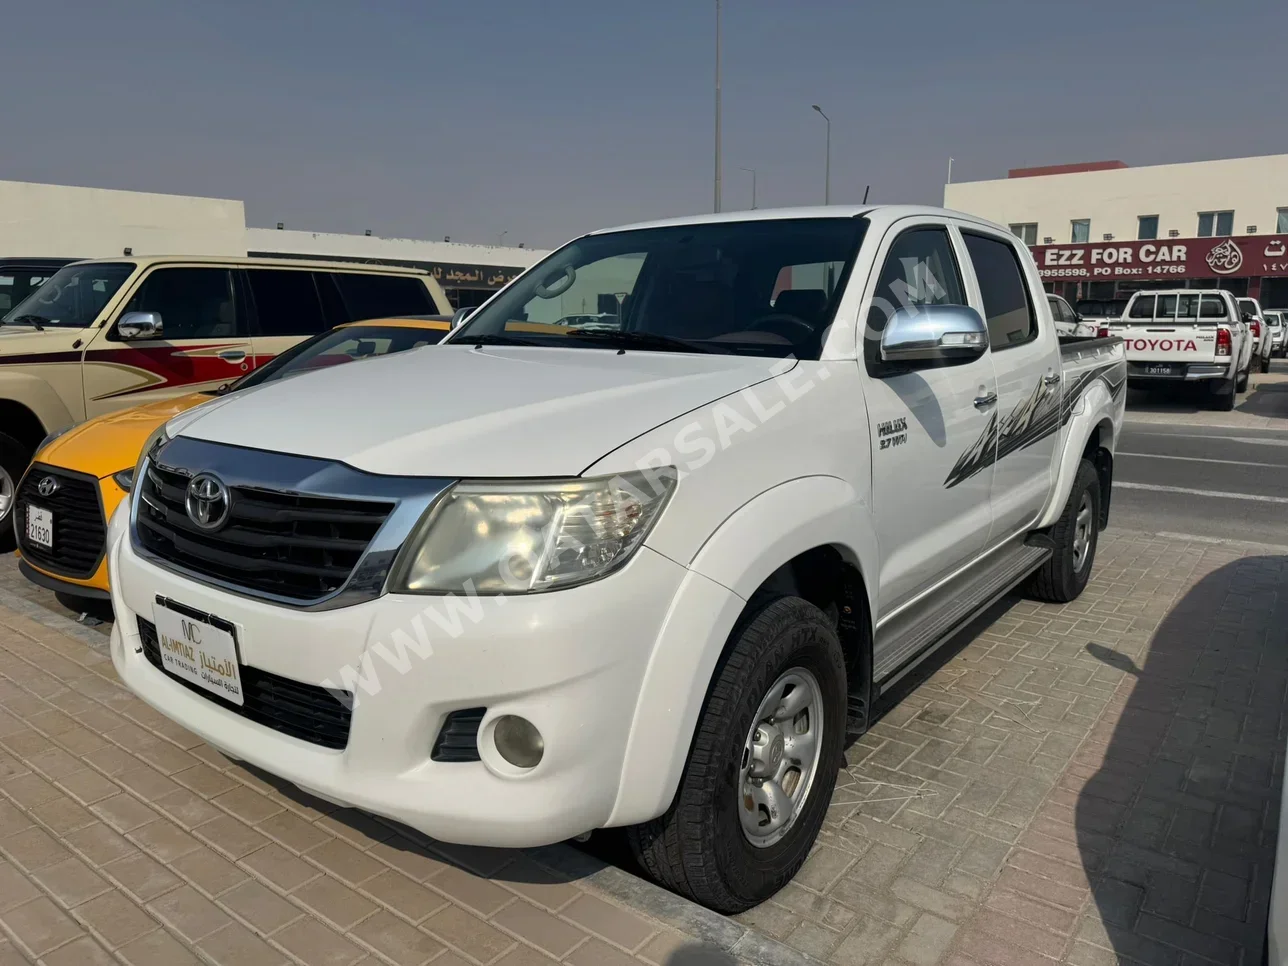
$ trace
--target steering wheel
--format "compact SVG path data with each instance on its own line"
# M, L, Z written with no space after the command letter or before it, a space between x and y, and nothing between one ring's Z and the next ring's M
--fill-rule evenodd
M766 331L782 336L796 346L816 337L815 328L799 317L786 313L771 313L756 319L747 326L747 331Z

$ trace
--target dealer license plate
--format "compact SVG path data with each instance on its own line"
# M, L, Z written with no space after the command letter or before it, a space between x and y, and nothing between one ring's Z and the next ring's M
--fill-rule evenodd
M27 509L27 537L33 543L52 550L53 544L53 511L29 505Z
M158 600L154 615L163 667L171 673L239 706L244 702L236 644L230 624L220 621L221 627L210 621L218 619L207 615L201 620L193 613L180 612L164 605Z

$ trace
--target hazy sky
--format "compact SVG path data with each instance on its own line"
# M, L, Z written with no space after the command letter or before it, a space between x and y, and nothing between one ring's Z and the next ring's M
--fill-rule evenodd
M310 0L116 0L44 0L4 4L0 46L0 178L245 199L249 224L413 237L479 241L550 246L585 230L639 219L709 210L712 204L714 0L456 0ZM809 106L819 102L833 119L832 199L858 202L869 183L872 201L941 202L948 155L955 157L954 181L1003 177L1008 167L1115 158L1138 164L1287 152L1288 1L1082 0L1077 3L994 0L724 0L725 208L750 206L750 177L739 166L758 168L761 207L822 202L825 123Z

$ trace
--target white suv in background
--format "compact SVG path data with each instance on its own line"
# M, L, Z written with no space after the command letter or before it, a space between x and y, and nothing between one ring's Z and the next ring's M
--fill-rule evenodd
M1285 332L1288 327L1288 321L1285 317L1285 312L1278 310L1265 310L1263 315L1271 333L1271 357L1284 357L1286 353L1285 342Z
M1242 297L1237 300L1241 312L1250 329L1253 338L1252 367L1257 367L1261 373L1269 373L1272 348L1271 334L1258 300L1252 298Z

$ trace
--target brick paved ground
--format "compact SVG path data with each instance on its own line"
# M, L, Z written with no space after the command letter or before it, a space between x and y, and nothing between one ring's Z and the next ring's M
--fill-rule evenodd
M1094 581L1080 601L1060 608L1018 602L962 635L968 642L849 750L823 837L795 884L735 922L835 966L871 963L928 966L1258 963L1266 914L1284 753L1284 695L1288 672L1288 557L1111 531L1102 542ZM0 950L0 965L22 948L49 963L93 963L107 951L130 963L256 962L550 962L547 953L575 966L660 961L685 937L629 906L638 891L621 872L611 896L531 855L445 848L273 787L217 755L118 689L99 652L0 608L0 921L16 943ZM784 962L784 953L735 931L720 943L761 962ZM688 930L711 938L721 925L707 920ZM673 906L668 921L681 922L694 911Z
M1288 676L1288 557L1110 531L1101 544L1095 578L1081 600L1063 607L1018 602L994 622L972 630L973 639L850 749L821 843L792 887L741 919L836 966L852 964L1146 964L1259 963L1269 895L1284 750L1285 681Z
M50 966L228 964L236 966L295 963L317 966L405 964L525 966L621 966L670 963L675 952L697 945L734 950L739 959L772 964L800 961L778 944L563 847L527 852L449 847L273 784L231 762L129 694L117 681L99 629L69 626L48 593L11 593L20 580L4 560L0 612L0 966L32 961ZM653 903L689 931L674 930L640 909Z

